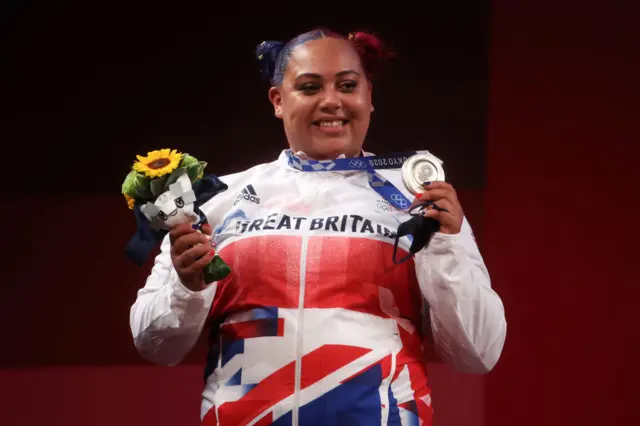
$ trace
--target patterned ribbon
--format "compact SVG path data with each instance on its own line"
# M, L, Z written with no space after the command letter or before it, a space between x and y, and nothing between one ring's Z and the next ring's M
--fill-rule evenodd
M331 171L351 171L355 170L366 171L368 177L369 185L387 201L399 209L405 210L411 205L411 201L404 196L392 183L376 172L376 169L392 169L401 168L404 163L412 156L427 151L413 151L390 154L386 155L351 158L344 158L332 160L321 160L301 159L288 150L287 153L289 165L298 170L306 172Z

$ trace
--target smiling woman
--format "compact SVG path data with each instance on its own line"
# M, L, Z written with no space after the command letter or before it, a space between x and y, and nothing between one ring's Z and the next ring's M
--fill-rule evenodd
M230 275L221 280L206 285L197 260L208 240L188 226L174 228L165 240L151 272L131 309L130 323L136 346L145 357L159 364L172 365L181 361L198 340L202 330L209 325L209 349L201 407L202 425L314 425L431 424L432 408L425 360L440 360L460 371L485 374L497 363L505 340L506 324L501 298L491 289L489 275L453 186L443 181L418 183L417 198L427 207L415 216L398 202L414 196L397 189L403 186L398 157L376 157L363 151L372 111L372 82L379 64L392 55L374 35L361 33L344 36L320 29L302 34L287 43L268 41L260 44L256 52L262 74L270 83L268 94L276 117L282 120L289 147L275 160L219 179L229 187L200 207L208 219L219 256L231 267ZM409 238L399 238L399 224L423 218L420 213L439 224L428 245L417 251ZM409 261L396 264L394 241ZM381 193L376 189L390 181L399 192ZM380 167L373 174L366 164ZM379 173L386 181L372 181Z

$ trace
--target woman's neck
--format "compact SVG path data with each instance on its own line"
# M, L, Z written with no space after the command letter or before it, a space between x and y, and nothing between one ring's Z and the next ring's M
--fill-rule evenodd
M318 154L310 155L303 151L299 150L292 149L292 152L297 156L304 159L310 159L318 161L333 160L341 158L352 158L359 157L363 155L362 150L360 150L354 153L336 153Z

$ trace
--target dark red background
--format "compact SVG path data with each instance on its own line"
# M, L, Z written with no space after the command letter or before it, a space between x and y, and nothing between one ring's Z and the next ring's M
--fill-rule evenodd
M487 188L485 200L485 251L496 287L506 303L509 328L505 353L497 369L486 378L486 425L640 425L637 395L639 348L637 318L640 279L637 272L640 203L637 196L640 173L637 125L640 65L638 60L639 34L634 11L615 2L525 2L496 1L492 2L491 25L489 127L487 143Z
M427 16L369 25L382 29L402 51L404 58L374 90L378 99L369 149L427 148L442 157L473 225L497 290L504 299L509 327L504 355L494 371L484 377L460 375L440 366L431 366L437 425L637 425L638 31L630 11L611 4L493 1L489 13L486 6L432 9ZM5 168L31 174L4 188L4 271L0 321L4 325L0 355L0 423L9 425L197 425L203 354L201 345L180 367L166 368L149 365L134 351L128 328L128 309L148 269L137 269L122 258L122 246L134 230L117 189L133 154L175 143L210 161L213 173L224 174L272 158L283 146L279 124L271 118L265 88L257 83L250 52L258 36L280 38L317 24L308 19L303 26L293 11L288 22L297 22L275 35L273 19L227 18L229 27L251 28L217 46L197 28L211 26L228 35L216 15L183 11L173 22L156 9L104 11L66 8L41 2L13 10L3 24L3 81L8 83L2 138L13 157L5 158ZM78 166L72 175L62 169L65 158ZM255 101L257 91L265 90L262 103ZM230 54L247 48L246 57Z

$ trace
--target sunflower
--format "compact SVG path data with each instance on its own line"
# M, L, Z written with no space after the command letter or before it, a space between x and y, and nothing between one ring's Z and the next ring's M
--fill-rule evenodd
M142 173L151 178L163 176L172 172L177 168L182 158L182 153L177 152L177 150L163 149L149 152L146 157L137 155L138 161L134 163L133 169L138 172Z
M123 194L127 202L129 209L133 210L134 208L135 203L135 199L128 195L128 194L125 193Z

